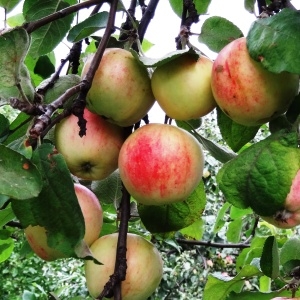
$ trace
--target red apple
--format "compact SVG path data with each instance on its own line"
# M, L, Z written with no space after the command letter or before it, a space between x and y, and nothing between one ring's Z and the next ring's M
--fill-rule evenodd
M75 184L74 187L77 198L84 218L85 226L85 231L84 240L89 247L99 237L103 222L103 214L101 206L97 197L93 192L86 187L80 184ZM44 260L48 261L52 261L57 259L66 257L64 254L57 250L48 246L47 239L47 233L45 228L40 226L33 226L29 225L25 230L24 229L26 238L30 246L35 253L37 255Z
M123 300L134 300L147 299L155 290L158 286L161 280L163 272L163 263L160 254L153 244L142 237L138 235L127 233L127 251L126 256L127 262L126 279L121 284L121 294ZM99 296L103 290L110 277L114 272L118 234L114 233L115 234L106 235L101 237L93 243L90 249L94 256L102 265L96 264L91 260L87 260L85 263L85 275L88 289L91 296L95 298Z
M198 142L191 134L184 130L172 125L152 123L141 127L131 134L124 143L120 151L119 158L119 169L121 178L126 188L136 201L148 205L156 205L167 204L186 200L199 183L202 177L204 160L202 148Z
M87 96L87 108L98 115L104 116L107 120L120 126L130 126L136 123L146 115L154 103L154 97L151 88L151 81L147 69L142 66L132 55L129 51L118 48L108 48L105 51L99 66L96 72L90 89ZM93 56L89 56L82 70L82 77L83 79L90 66Z
M151 78L151 82L153 93L158 103L166 114L171 118L179 120L186 120L195 119L204 116L210 112L217 106L213 96L211 88L211 78L213 62L208 58L201 55L197 61L192 55L185 54L156 68Z
M263 124L284 113L287 109L294 98L298 94L299 82L299 75L283 72L278 74L270 72L261 66L262 65L251 58L247 49L246 38L242 37L231 42L220 51L213 65L211 86L215 100L224 113L228 115L233 121L246 126L254 126Z
M85 109L84 112L84 117L87 121L86 128L87 128L86 135L82 137L79 136L79 128L77 124L78 120L73 114L69 116L56 125L55 130L55 144L58 151L62 154L71 173L79 178L87 180L100 180L105 178L117 169L119 151L125 139L124 135L123 128L105 121L103 118Z

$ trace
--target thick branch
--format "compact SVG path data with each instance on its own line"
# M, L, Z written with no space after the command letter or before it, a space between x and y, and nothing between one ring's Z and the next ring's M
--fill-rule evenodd
M84 8L88 8L91 6L98 4L102 2L110 2L109 0L103 1L105 0L90 0L85 2L84 2L73 5L54 13L43 18L38 20L27 23L24 24L23 27L29 34L43 26L48 24L56 20L63 18Z

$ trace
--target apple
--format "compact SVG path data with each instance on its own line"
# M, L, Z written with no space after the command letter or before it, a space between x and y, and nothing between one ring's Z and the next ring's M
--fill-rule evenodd
M282 114L286 111L296 95L298 94L299 84L299 75L283 72L278 74L270 72L259 63L251 58L248 52L246 38L242 37L235 40L224 47L219 53L213 64L211 84L213 95L218 105L228 117L237 123L247 126L254 126L263 124Z
M90 89L87 95L87 108L91 111L106 118L108 121L124 127L131 126L143 118L148 112L153 105L155 100L152 91L150 78L147 69L142 66L133 56L129 51L118 48L107 48L104 53L99 66L96 72ZM81 76L84 78L91 64L93 56L89 56L84 65Z
M204 157L201 146L195 138L188 132L176 126L166 124L152 123L141 127L132 133L126 140L121 148L118 161L120 176L125 187L137 202L147 205L159 205L172 203L186 200L200 182L203 173Z
M74 175L82 179L89 180L100 180L105 178L118 168L118 157L121 146L125 139L124 130L123 128L105 121L102 117L85 109L84 112L84 117L87 121L86 128L86 135L82 137L79 136L78 118L72 114L56 125L54 133L55 145L59 153L63 155L70 172Z
M96 195L90 190L86 187L80 184L74 184L75 193L77 197L84 218L85 226L85 231L84 240L89 247L94 241L98 239L102 228L103 220L103 213L102 208ZM63 253L55 249L48 246L47 239L47 232L45 228L39 225L35 226L30 225L24 230L26 238L30 246L35 253L37 255L44 260L48 261L52 261L57 259L66 257Z
M177 58L157 67L152 75L151 82L152 90L157 102L166 114L171 118L179 120L187 120L199 118L204 116L210 112L217 106L213 96L211 88L211 78L213 62L208 58L202 55L198 60L189 54L184 54Z
M163 264L160 253L151 242L138 235L127 233L127 251L126 255L127 263L126 278L121 284L121 294L123 300L138 300L147 299L155 290L158 286L162 278L163 270ZM91 260L85 261L85 274L87 287L91 296L96 298L100 295L104 288L104 285L108 282L110 277L114 272L118 235L117 233L106 235L101 237L93 243L90 249L94 256L102 265L93 263L95 262Z

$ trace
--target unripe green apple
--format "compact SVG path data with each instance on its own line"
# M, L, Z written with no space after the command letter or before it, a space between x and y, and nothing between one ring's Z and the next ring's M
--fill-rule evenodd
M162 278L163 270L163 263L160 254L153 244L139 235L127 233L127 251L126 256L127 262L126 278L121 284L121 294L123 300L145 300L153 293L158 286ZM96 264L91 260L87 260L85 263L85 275L88 289L91 296L95 298L99 296L103 290L110 277L114 272L118 235L117 233L103 236L94 242L90 248L94 256L103 265Z
M152 91L158 103L166 114L171 118L179 120L186 120L195 119L204 116L210 112L217 106L213 96L211 88L211 78L213 62L208 58L204 56L200 56L198 60L189 54L185 54L156 68L151 79Z
M204 158L201 146L195 138L188 132L176 126L164 124L152 123L141 127L131 134L124 143L120 151L118 164L119 168L120 176L126 188L137 202L147 205L155 205L168 204L186 200L200 182L203 172Z
M102 208L96 195L90 190L86 187L80 184L74 184L75 193L77 197L84 218L85 228L84 240L89 247L95 240L97 240L100 234L103 222L103 213ZM45 228L40 226L31 226L31 225L24 229L26 239L30 246L35 253L37 255L44 260L48 261L52 261L57 259L66 257L63 253L55 249L48 246L47 239L47 233Z
M106 118L108 121L124 127L133 125L145 116L153 105L155 100L151 88L151 81L147 69L142 66L132 55L129 51L118 48L109 48L105 50L99 66L96 72L90 89L87 96L87 108L91 111ZM93 56L89 56L84 65L81 75L83 79L91 64Z
M64 119L55 126L55 145L58 151L62 154L71 173L79 178L87 180L100 180L105 178L117 169L119 151L125 139L123 128L105 121L103 118L85 109L84 112L84 117L87 121L86 126L86 135L80 138L79 133L78 119L76 116L72 115Z
M224 113L228 115L233 121L246 126L254 126L263 124L282 114L286 111L296 95L298 94L299 82L299 75L283 72L278 74L270 72L264 68L260 63L252 59L249 54L247 48L247 42L245 36L231 42L222 49L215 60L213 66L211 86L215 100Z

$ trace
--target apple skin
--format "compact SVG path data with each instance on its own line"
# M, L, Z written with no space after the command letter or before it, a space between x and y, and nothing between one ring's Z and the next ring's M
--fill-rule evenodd
M262 67L262 65L251 58L248 52L246 38L242 37L233 41L227 45L220 51L215 60L213 66L211 85L213 94L216 101L225 114L237 123L247 126L254 126L263 124L282 114L286 111L296 95L298 94L299 82L299 75L284 72L277 74L270 72Z
M63 155L70 172L74 175L85 180L100 180L108 177L111 173L117 169L118 163L118 157L120 149L125 139L124 130L123 128L105 121L103 118L85 109L84 112L84 117L87 121L86 126L86 135L82 137L79 136L79 128L77 124L78 118L72 114L56 125L54 134L55 138L55 145L59 153Z
M127 251L126 255L127 263L126 278L121 284L121 294L123 300L143 300L148 298L155 290L158 286L162 278L163 272L163 262L159 252L151 242L138 235L127 233ZM96 259L104 265L95 264L94 261L90 260L85 261L85 275L88 289L91 296L97 298L103 290L110 277L114 272L117 245L118 233L106 235L101 237L93 243L90 249Z
M153 105L155 101L152 91L150 78L147 71L132 55L129 51L118 48L107 48L104 53L99 66L96 72L90 89L87 95L87 108L91 111L99 115L104 116L108 121L123 127L131 126L143 118L148 112ZM84 65L81 76L84 77L90 66L93 56L89 56Z
M279 228L286 229L292 228L300 224L300 171L298 171L295 177L292 182L290 190L284 202L284 209L276 214L276 216L262 216L262 219L275 226Z
M205 116L217 106L213 96L211 88L211 78L213 62L208 58L204 56L200 56L198 60L189 54L185 54L156 68L151 79L152 90L157 102L166 114L171 118L178 120L187 120L199 118Z
M103 222L103 213L102 208L96 195L90 190L86 187L80 184L74 184L75 193L78 199L79 204L84 218L85 226L85 231L84 240L89 247L94 241L98 239L102 228ZM46 261L53 261L62 258L67 258L62 252L48 246L47 241L47 233L45 228L39 225L35 226L29 226L24 229L25 236L30 246L37 256L41 258Z
M203 173L204 157L201 146L195 138L188 132L178 127L166 124L152 123L141 127L132 133L124 143L120 151L119 158L119 168L120 176L125 187L137 202L147 205L157 205L168 204L186 200L200 182Z

